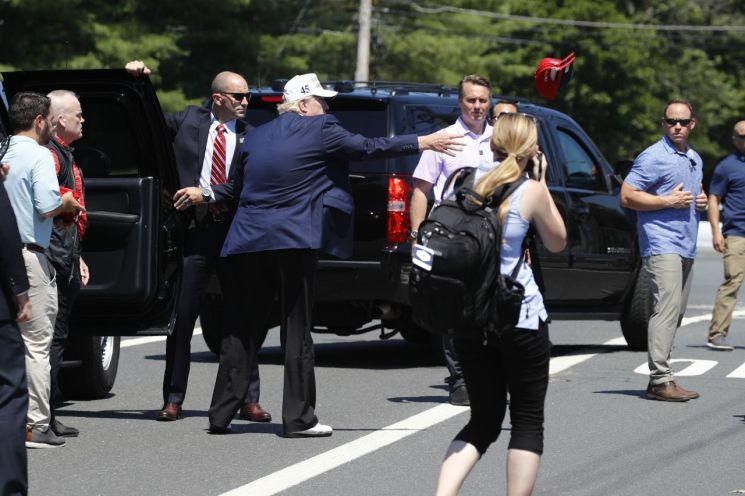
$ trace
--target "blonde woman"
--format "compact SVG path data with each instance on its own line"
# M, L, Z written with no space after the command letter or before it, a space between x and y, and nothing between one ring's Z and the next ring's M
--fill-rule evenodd
M544 401L547 389L550 353L546 310L529 264L523 260L517 278L526 288L517 327L498 336L491 334L485 346L480 340L456 339L456 349L462 363L466 385L471 401L471 417L469 422L458 434L449 447L439 475L437 496L456 495L472 468L500 433L507 406L507 390L510 394L511 435L507 458L507 496L532 495L543 448ZM495 121L491 143L495 157L501 158L490 171L479 169L475 190L487 198L502 184L513 182L526 173L527 166L537 169L539 180L527 180L499 206L498 214L503 224L503 242L501 250L501 274L511 274L521 257L523 240L532 221L547 250L560 252L566 245L566 228L545 183L546 160L538 151L536 120L525 114L505 114Z

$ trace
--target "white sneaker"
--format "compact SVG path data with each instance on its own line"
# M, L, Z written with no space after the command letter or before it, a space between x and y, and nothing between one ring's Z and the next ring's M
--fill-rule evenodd
M713 349L723 351L731 351L735 348L729 344L724 336L718 336L707 341L707 346Z
M314 426L308 429L285 434L284 437L292 438L305 437L322 437L331 436L333 432L332 426L324 425L319 422Z

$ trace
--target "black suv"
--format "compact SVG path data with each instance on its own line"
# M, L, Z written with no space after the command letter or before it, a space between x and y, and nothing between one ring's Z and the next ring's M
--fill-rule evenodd
M178 186L175 162L159 104L148 77L132 77L122 70L16 72L3 74L0 132L7 130L7 95L29 90L45 93L63 87L79 94L85 118L84 137L74 144L76 158L84 173L89 222L83 255L91 269L91 282L82 290L72 315L72 331L66 352L62 383L67 394L102 398L113 386L118 364L120 335L162 333L173 325L180 271L182 227L170 200ZM568 248L554 255L538 245L537 252L546 288L546 301L552 318L619 320L631 349L645 349L649 302L646 280L639 277L639 258L633 220L619 206L620 179L579 125L564 114L522 101L519 110L532 114L539 120L540 144L549 159L548 183L568 228ZM356 206L354 256L349 260L324 259L320 262L314 320L316 331L347 335L379 330L383 338L399 332L407 339L420 342L428 336L412 324L408 304L408 276L411 265L408 241L411 176L419 157L412 157L352 163L350 174ZM390 136L408 133L427 134L452 124L459 114L456 89L444 86L402 83L355 84L343 81L327 84L341 92L327 103L346 129L369 136ZM272 88L253 88L246 119L255 127L274 118L281 98L282 81ZM204 339L213 351L218 349L221 330L221 299L217 284L212 284L200 315Z

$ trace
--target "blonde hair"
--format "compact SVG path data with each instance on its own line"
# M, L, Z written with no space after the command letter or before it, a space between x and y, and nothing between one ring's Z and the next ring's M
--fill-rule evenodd
M305 98L288 102L284 102L277 105L278 114L282 114L287 112L291 112L300 113L300 109L299 106L300 102L307 102L314 97L310 96Z
M487 198L491 197L495 191L500 185L516 181L523 173L518 161L532 157L535 153L537 142L537 128L534 120L525 114L503 114L494 124L491 142L492 148L500 156L505 157L500 164L480 179L474 188L476 192ZM507 201L503 201L499 208L499 219L503 220L510 205Z

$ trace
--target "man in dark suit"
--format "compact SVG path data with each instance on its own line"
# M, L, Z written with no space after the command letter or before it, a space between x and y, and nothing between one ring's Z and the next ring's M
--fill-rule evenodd
M7 166L1 166L0 172L0 237L3 241L0 245L0 285L2 292L0 299L0 440L0 495L27 495L28 480L27 475L27 456L25 444L26 416L28 405L28 393L26 381L25 352L20 330L16 322L29 320L31 316L31 303L28 295L29 285L22 253L22 246L14 213L2 181L7 171Z
M220 72L214 79L211 86L212 107L189 106L181 113L165 113L166 124L171 133L181 188L174 195L175 207L184 213L186 228L184 244L182 281L174 330L167 340L163 395L164 406L156 418L164 422L181 419L190 366L190 341L211 272L215 265L223 289L224 271L217 259L228 229L234 208L233 189L236 173L237 153L249 129L243 120L250 95L244 77L232 72ZM240 406L240 417L253 421L268 422L272 416L259 405L259 376L257 360L253 360L251 369L247 371L247 383ZM132 61L125 67L131 74L150 74L149 69L141 61Z
M278 106L280 117L253 130L240 150L239 165L243 176L239 204L222 250L231 268L226 304L227 310L218 372L209 413L210 433L227 433L245 386L247 372L253 365L274 295L272 288L279 288L281 338L285 354L284 392L282 409L283 431L285 437L314 437L331 435L333 428L319 423L315 413L316 397L313 342L311 336L315 273L319 250L346 258L351 254L353 203L348 175L348 161L392 157L417 153L423 149L447 150L457 148L456 135L439 133L423 137L408 135L391 138L367 138L347 132L334 116L326 114L327 107L324 97L336 96L336 92L323 89L315 74L305 74L291 79L284 88L284 103Z

